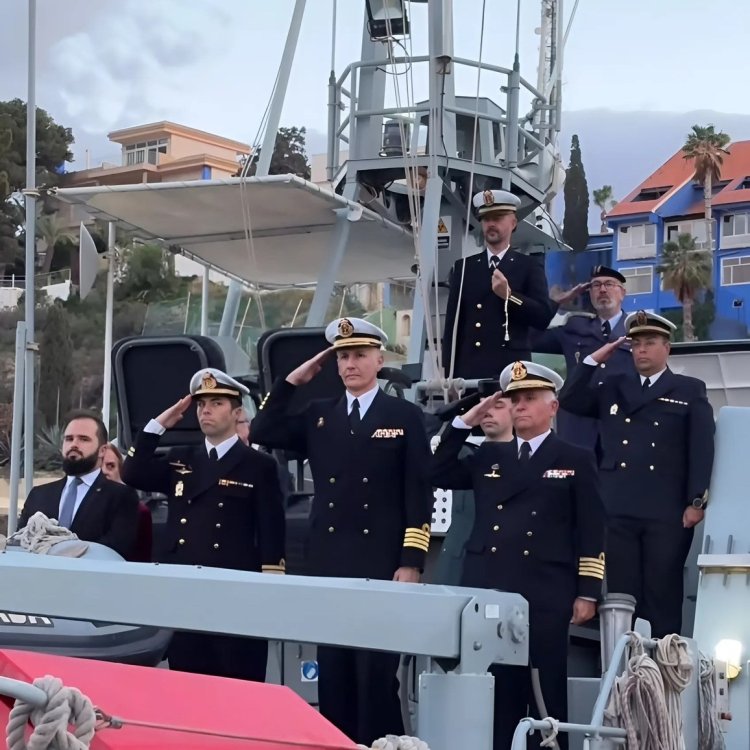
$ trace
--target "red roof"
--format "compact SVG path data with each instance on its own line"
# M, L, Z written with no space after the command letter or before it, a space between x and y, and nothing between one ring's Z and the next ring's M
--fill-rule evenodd
M620 202L607 214L608 218L653 212L694 177L693 161L684 158L681 148L656 171ZM729 154L724 157L721 173L721 181L727 183L722 189L715 193L712 202L713 207L736 203L750 202L750 189L737 189L745 179L750 179L750 141L739 141L728 146ZM704 209L703 196L701 191L697 200L682 214L686 216L703 213ZM636 200L643 192L657 191L663 194L651 200Z

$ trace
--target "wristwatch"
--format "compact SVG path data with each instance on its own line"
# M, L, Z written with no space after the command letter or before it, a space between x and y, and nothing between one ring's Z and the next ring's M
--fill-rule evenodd
M707 492L705 492L702 497L697 497L692 500L691 505L693 508L703 510L706 506L708 501Z

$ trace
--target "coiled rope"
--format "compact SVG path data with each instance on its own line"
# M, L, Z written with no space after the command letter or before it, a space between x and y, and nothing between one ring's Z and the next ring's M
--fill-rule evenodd
M429 750L428 745L423 741L415 737L388 735L386 737L378 739L369 747L358 743L357 748L361 750Z

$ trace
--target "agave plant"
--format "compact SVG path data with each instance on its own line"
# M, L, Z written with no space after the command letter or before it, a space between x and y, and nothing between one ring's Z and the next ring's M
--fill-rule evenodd
M37 447L34 458L35 468L43 470L56 470L61 468L62 464L62 457L61 450L63 435L63 428L57 423L53 425L42 427L37 433Z

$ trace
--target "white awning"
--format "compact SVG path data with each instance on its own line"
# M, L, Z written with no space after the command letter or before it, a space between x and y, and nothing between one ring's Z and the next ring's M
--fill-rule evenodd
M73 188L60 188L52 194L59 200L77 206L92 217L111 221L147 240L156 240L181 249L183 254L240 280L270 285L314 284L328 259L337 212L344 211L351 222L349 240L335 280L343 284L415 278L411 268L416 260L412 233L371 210L293 175L274 176L185 182ZM243 218L243 203L251 222L254 252L246 235L246 224Z

